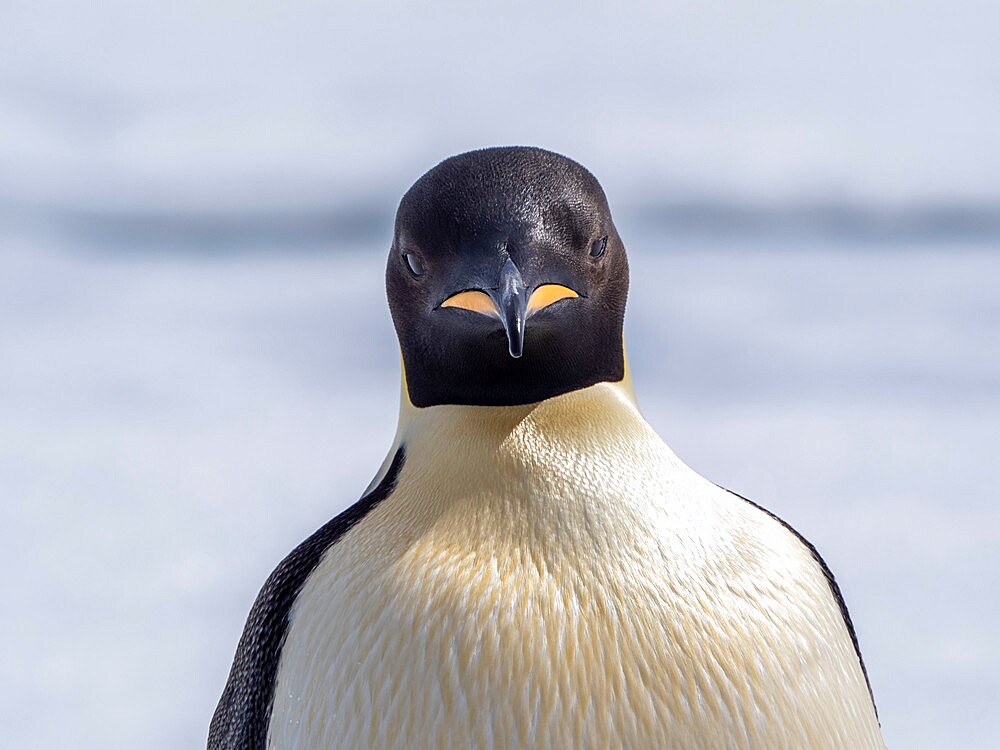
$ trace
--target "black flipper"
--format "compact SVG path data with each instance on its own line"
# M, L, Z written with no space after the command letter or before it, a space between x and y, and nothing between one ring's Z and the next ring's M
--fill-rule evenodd
M269 722L280 655L288 629L290 610L305 581L319 563L323 553L392 492L405 459L404 447L400 447L395 454L386 475L379 484L356 503L323 526L288 555L269 576L253 605L239 643L227 683L211 722L208 740L208 750L265 750Z

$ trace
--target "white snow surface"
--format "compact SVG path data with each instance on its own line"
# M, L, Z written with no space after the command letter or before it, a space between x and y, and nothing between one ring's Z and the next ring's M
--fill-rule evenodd
M398 394L398 354L382 291L385 242L336 249L284 249L227 255L110 253L37 238L0 238L0 535L5 614L0 623L5 669L0 698L6 748L170 749L202 746L249 606L269 571L299 540L358 498L383 458L394 432ZM626 333L640 403L647 417L683 459L706 476L769 507L815 543L838 577L855 621L890 748L988 747L1000 736L1000 649L996 636L1000 566L997 448L1000 443L1000 254L983 249L943 245L897 246L673 241L620 228L631 250L633 280Z

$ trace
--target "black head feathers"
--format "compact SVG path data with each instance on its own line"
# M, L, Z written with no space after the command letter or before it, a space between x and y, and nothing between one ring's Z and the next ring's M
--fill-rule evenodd
M475 151L448 158L421 177L403 197L397 213L386 278L390 308L403 355L407 391L413 404L420 407L442 404L509 405L531 403L604 381L618 381L624 377L622 327L628 284L628 262L600 184L585 168L565 157L538 148L510 147Z

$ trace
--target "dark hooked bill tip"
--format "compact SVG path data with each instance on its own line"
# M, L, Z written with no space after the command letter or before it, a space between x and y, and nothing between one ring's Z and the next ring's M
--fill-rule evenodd
M527 289L517 267L509 257L505 262L501 270L496 302L501 314L501 320L507 335L510 355L514 358L520 358L523 353L528 298Z

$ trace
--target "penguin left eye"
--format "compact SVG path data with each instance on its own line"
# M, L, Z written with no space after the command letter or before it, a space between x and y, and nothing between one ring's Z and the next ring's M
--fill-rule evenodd
M402 254L410 273L415 277L423 276L426 270L422 260L414 253L407 252Z
M590 256L594 258L599 258L604 254L608 240L608 236L605 236L594 241L590 250Z

